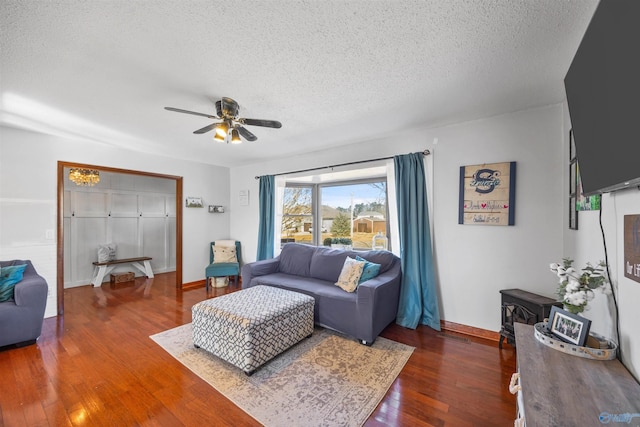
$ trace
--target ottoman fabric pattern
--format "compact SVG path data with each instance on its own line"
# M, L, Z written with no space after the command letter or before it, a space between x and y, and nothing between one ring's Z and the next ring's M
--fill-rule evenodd
M304 294L267 286L256 286L250 288L197 303L192 308L193 338L194 345L207 351L239 368L249 374L269 360L313 333L314 323L314 298Z

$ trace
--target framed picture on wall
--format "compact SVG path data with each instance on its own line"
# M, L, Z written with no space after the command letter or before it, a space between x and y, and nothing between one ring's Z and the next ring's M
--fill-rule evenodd
M569 191L569 195L572 196L576 196L577 186L577 162L575 158L571 160L570 165L570 170Z
M572 129L569 132L569 204L568 208L569 212L569 228L573 230L578 230L578 187L579 179L578 164L576 154L575 142Z
M583 194L579 168L579 164L576 163L576 192L577 204L576 209L580 211L600 210L601 199L601 195L597 194L586 196Z
M572 162L576 157L576 151L575 140L574 138L572 128L569 133L569 158Z
M569 228L573 230L577 230L578 228L578 211L576 206L577 200L575 196L573 196L569 198Z
M186 197L186 199L185 206L189 208L200 208L204 207L202 197Z

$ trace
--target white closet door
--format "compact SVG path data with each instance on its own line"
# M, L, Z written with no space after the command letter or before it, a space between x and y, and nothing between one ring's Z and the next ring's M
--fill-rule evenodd
M94 192L76 191L72 197L72 215L79 217L83 217L106 216L108 212L108 194L104 192Z
M155 216L164 217L165 213L165 196L160 194L156 195L152 194L140 194L139 197L140 212L142 212L145 217L151 216Z
M137 217L139 213L138 202L138 197L136 194L132 194L120 193L115 192L111 194L111 201L110 212L112 217L118 217L122 216L129 217Z
M153 258L151 264L154 271L166 271L167 263L165 252L165 241L166 233L165 229L166 217L149 217L143 216L141 221L142 235L142 241L143 255L148 256Z
M107 217L76 217L72 221L71 228L72 252L74 252L71 269L72 273L71 281L75 283L79 281L84 281L84 284L88 284L92 275L94 267L92 263L97 260L97 252L99 245L104 244L107 239Z
M71 283L72 273L72 265L75 258L74 256L71 256L71 221L70 214L71 210L70 205L68 208L69 212L69 216L65 216L63 220L63 227L64 231L63 235L64 241L64 263L63 267L64 271L64 281L65 285ZM64 210L67 211L66 192L65 191L65 197Z
M138 229L139 217L116 217L112 216L110 219L111 241L117 245L116 255L118 259L130 258L134 257L143 256L144 254L139 252L139 242Z
M167 271L175 271L176 267L176 217L167 216L167 238L165 246L167 260Z

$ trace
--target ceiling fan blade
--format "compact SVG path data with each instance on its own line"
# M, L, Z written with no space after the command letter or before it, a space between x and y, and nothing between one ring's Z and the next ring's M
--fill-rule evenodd
M237 126L236 128L242 136L243 137L247 140L251 142L257 141L257 137L255 135L245 128L241 126Z
M278 121L269 120L253 119L245 118L241 120L244 125L258 126L276 128L281 128L282 124Z
M218 119L218 117L207 114L190 111L171 107L164 107L166 110L188 114L201 116L213 119Z
M218 116L221 117L222 117L222 112L221 101L219 100L215 102L216 111Z
M209 125L197 130L192 133L196 134L202 134L210 131L216 127L219 123L213 123Z

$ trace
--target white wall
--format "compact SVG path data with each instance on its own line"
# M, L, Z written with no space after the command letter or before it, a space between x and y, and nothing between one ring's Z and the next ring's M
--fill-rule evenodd
M546 107L439 128L414 128L390 137L255 165L231 168L231 236L242 241L246 261L255 260L258 224L258 182L253 176L285 172L306 168L401 154L431 149L433 153L434 202L432 208L435 252L441 298L441 315L444 320L495 331L499 331L501 319L499 289L520 288L554 298L555 279L548 269L548 263L561 258L565 223L562 146L563 142L562 105ZM516 160L517 168L515 226L503 227L458 225L459 166ZM239 190L250 190L249 206L238 205Z
M600 211L582 211L578 213L578 230L565 230L564 257L569 257L575 260L574 266L582 268L587 262L596 263L601 260L605 260L605 241L607 249L608 260L612 282L617 296L620 321L620 345L623 362L636 378L640 378L640 313L638 306L640 299L640 283L630 280L624 276L624 215L640 215L640 192L636 188L603 195L601 204L604 241L600 224ZM615 308L612 296L596 292L596 296L582 315L592 320L591 330L606 337L616 339ZM568 159L569 130L571 126L568 110L565 103L563 110L564 122L564 147L565 159ZM569 177L569 166L566 162L564 176ZM603 147L606 151L606 143Z
M206 204L216 204L227 206L229 202L229 169L126 150L85 140L64 138L0 126L0 259L31 259L36 269L48 281L50 293L45 316L56 315L56 239L46 232L56 228L56 195L57 161L63 161L150 172L183 177L183 196L202 196ZM228 237L230 213L218 214L209 214L206 208L183 208L183 282L187 283L204 279L204 269L209 262L209 241Z

